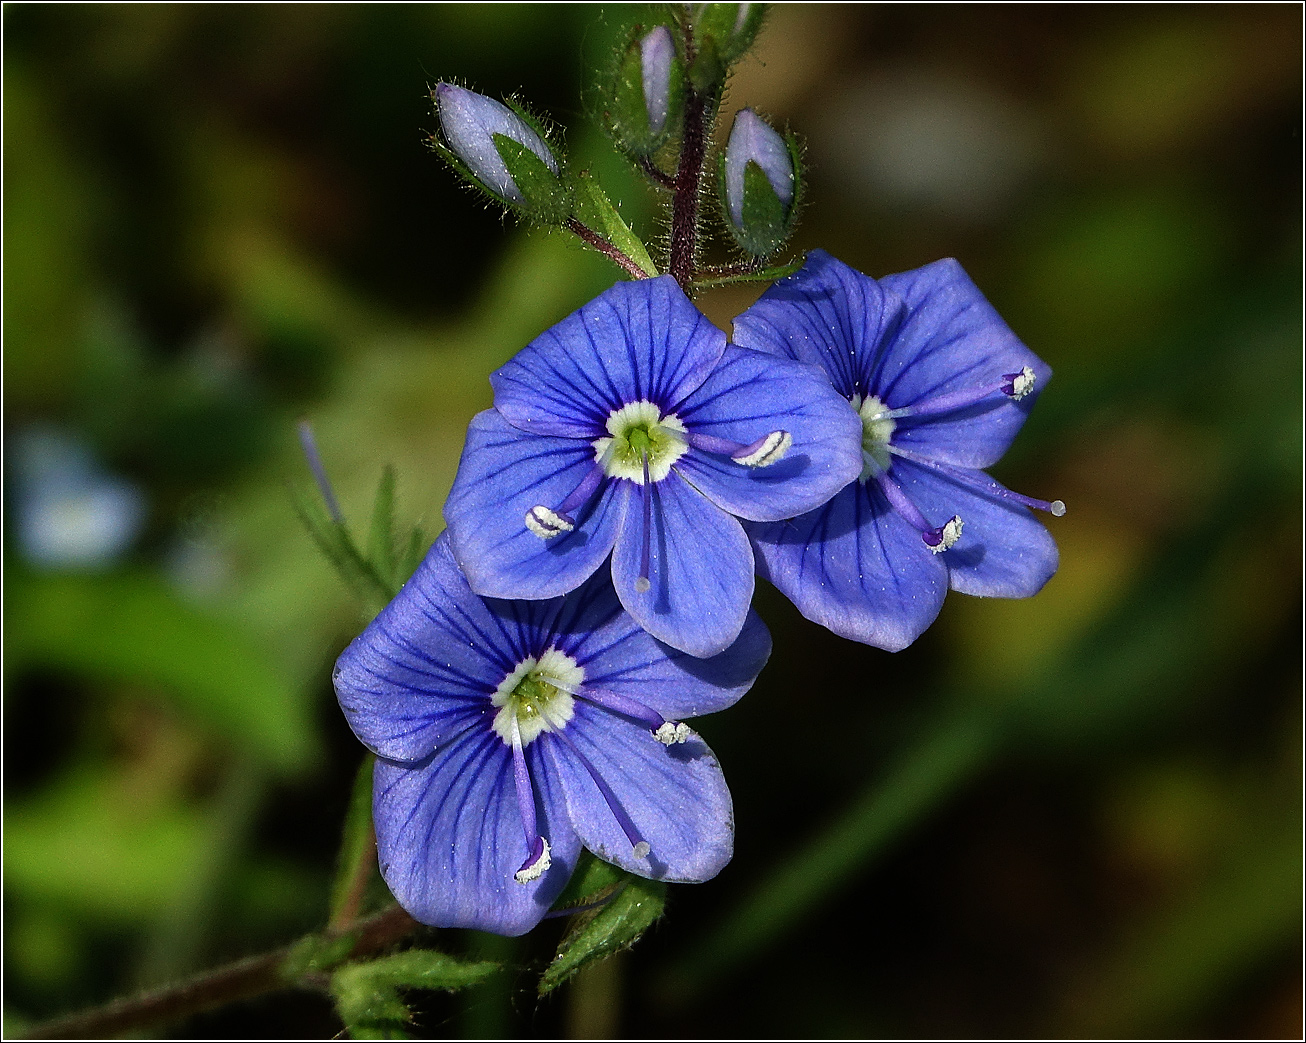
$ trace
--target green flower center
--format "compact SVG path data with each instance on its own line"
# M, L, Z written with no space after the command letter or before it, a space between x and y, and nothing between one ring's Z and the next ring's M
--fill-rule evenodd
M849 403L858 413L863 425L862 448L863 468L858 480L863 483L876 474L888 471L892 461L889 449L891 437L897 425L892 417L884 415L889 412L888 408L877 396L869 396L863 401L859 394L855 394Z
M572 718L574 711L574 697L568 690L577 688L584 679L584 671L570 656L555 649L550 649L537 659L533 657L526 658L501 682L492 698L493 705L500 708L493 721L494 731L510 746L514 741L514 727L523 748L545 731L562 729Z
M650 481L655 482L665 479L673 465L688 448L683 423L673 414L662 415L657 406L645 399L624 406L612 412L605 424L610 436L597 439L593 444L597 460L609 477L624 478L643 485L646 459Z

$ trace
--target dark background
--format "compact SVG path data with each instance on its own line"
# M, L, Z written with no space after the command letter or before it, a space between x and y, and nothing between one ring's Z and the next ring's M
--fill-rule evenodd
M1300 1036L1301 1027L1301 10L1296 6L805 6L779 7L730 87L725 114L747 103L806 136L811 200L795 246L820 247L876 277L954 255L1056 377L995 476L1021 491L1070 505L1050 526L1061 547L1062 569L1037 598L1009 603L951 596L934 628L898 655L839 641L803 619L769 588L757 601L776 638L772 663L739 707L701 723L730 780L738 814L736 859L710 884L672 888L667 917L642 943L541 1004L531 989L562 928L555 920L517 942L440 931L433 943L504 959L514 970L463 996L419 999L420 1032L454 1035L809 1036ZM515 91L564 127L573 164L591 166L646 237L663 232L651 199L586 120L592 72L637 8L497 6L4 6L5 793L4 1004L6 1035L35 1020L287 941L321 924L349 785L361 756L329 688L330 663L365 620L292 516L285 483L307 486L293 421L311 417L348 517L363 523L383 465L398 466L402 518L436 532L469 417L490 403L488 372L618 275L559 235L522 231L461 189L424 146L428 82L452 77L492 96ZM189 1022L182 1036L329 1036L340 1030L326 998L284 993ZM705 293L699 304L724 329L757 289Z

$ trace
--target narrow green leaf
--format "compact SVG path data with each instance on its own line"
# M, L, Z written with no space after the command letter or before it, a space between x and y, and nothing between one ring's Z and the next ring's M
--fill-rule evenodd
M564 938L539 983L538 993L543 996L554 990L587 964L629 947L663 914L667 884L624 874L628 879L609 902L596 912L580 914L576 919L578 925Z
M333 927L343 927L360 913L361 899L375 864L375 844L372 825L372 781L375 756L367 752L356 776L345 820L337 873L332 892L329 924Z
M387 587L391 596L397 591L398 583L395 576L396 558L394 527L396 484L396 473L393 466L387 464L383 471L374 503L369 534L367 558L377 576Z
M419 526L415 526L409 536L407 545L401 555L396 568L396 591L405 584L416 570L429 548L431 542L424 530Z
M291 492L292 506L319 549L336 570L343 581L372 612L379 612L391 599L389 588L358 550L346 527L333 521L326 513L316 499L304 496L292 487Z
M650 277L656 277L659 273L645 246L625 222L600 185L587 171L582 171L578 178L580 189L577 197L578 215L583 222L601 233L632 260Z
M426 989L452 991L479 984L499 969L499 964L488 962L466 962L433 950L413 949L375 960L346 964L332 974L330 986L340 1017L353 1038L408 1038L405 1029L412 1018L399 993L399 989Z
M702 289L747 282L772 281L787 277L800 269L805 261L806 254L793 261L782 265L772 266L751 271L719 275L709 275L695 280L693 285L695 289Z

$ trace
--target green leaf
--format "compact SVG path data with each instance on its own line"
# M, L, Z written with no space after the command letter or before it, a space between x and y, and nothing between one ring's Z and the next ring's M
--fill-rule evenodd
M399 993L401 989L425 989L453 991L480 983L498 970L500 965L490 962L465 962L432 950L414 949L375 960L348 964L337 969L331 977L330 988L340 1017L353 1038L408 1038L405 1029L412 1019Z
M431 542L424 530L419 526L415 526L410 534L408 542L396 566L397 589L403 586L416 570L429 548Z
M623 873L627 880L611 900L599 910L577 915L574 926L560 944L554 958L541 978L538 989L539 995L544 996L565 982L585 965L631 946L664 913L666 884Z
M336 879L333 886L329 922L332 927L343 927L360 913L361 895L374 866L375 843L372 822L372 781L375 756L367 752L356 776L345 821Z
M577 214L583 222L601 233L631 259L650 277L656 277L659 273L645 246L625 222L600 185L586 170L580 173L578 180L580 188L577 198Z
M388 585L358 550L346 526L331 519L316 498L303 496L292 487L291 492L292 504L298 516L321 551L354 594L375 614L391 600L392 595Z
M764 281L774 281L788 276L799 270L807 259L805 254L795 260L782 265L770 266L749 271L715 275L709 274L693 281L695 290L740 283Z
M386 585L392 597L397 590L399 584L395 577L396 555L394 528L396 473L393 465L385 465L374 503L369 534L367 558L375 574Z

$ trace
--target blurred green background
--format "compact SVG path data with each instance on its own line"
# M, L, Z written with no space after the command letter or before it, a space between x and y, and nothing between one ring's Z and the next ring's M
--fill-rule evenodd
M1062 569L1037 598L1008 603L951 596L934 628L899 655L839 641L803 619L771 589L758 591L776 653L752 694L701 728L720 756L737 805L737 857L714 882L672 889L667 919L641 943L540 1004L530 991L562 928L555 920L515 943L440 931L435 944L496 955L513 971L461 997L420 1000L419 1031L432 1036L1298 1036L1301 1031L1301 10L1296 5L888 7L780 6L730 87L725 114L747 103L807 136L811 203L797 238L876 276L954 255L1056 377L996 475L1017 490L1070 505L1051 525ZM286 484L308 487L293 422L310 417L349 519L363 523L384 464L398 466L402 518L436 532L469 417L491 402L487 373L618 276L558 234L527 233L478 204L423 146L429 81L453 76L490 95L517 91L564 126L574 164L591 166L646 237L664 234L648 191L615 160L586 118L593 69L638 9L493 5L379 6L4 6L4 1006L7 1029L280 943L321 924L350 783L362 755L333 702L330 665L365 619L293 517ZM329 1036L340 1029L326 998L302 992L246 1003L174 1028L191 1036ZM723 329L760 291L706 293L699 304Z

